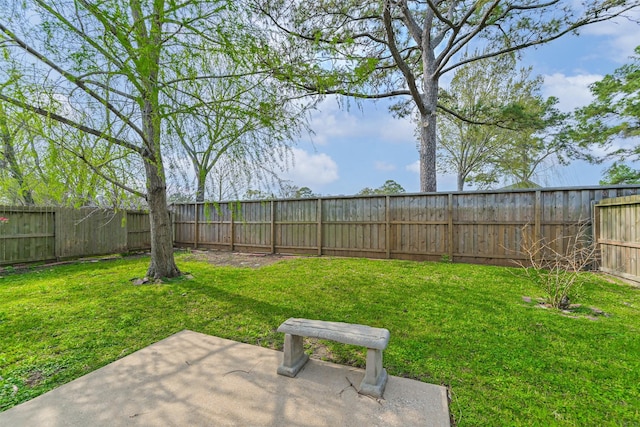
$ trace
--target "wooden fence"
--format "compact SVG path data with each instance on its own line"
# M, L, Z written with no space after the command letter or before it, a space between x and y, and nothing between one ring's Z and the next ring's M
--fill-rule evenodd
M630 278L638 278L637 253L640 249L640 231L636 225L640 218L640 197L619 197L640 195L640 185L582 188L440 193L307 199L185 204L172 205L175 246L240 251L422 260L442 260L512 266L514 260L527 261L520 248L526 233L554 243L556 251L564 251L570 239L585 221L590 228L594 210L597 216L596 227L602 252L602 270ZM143 212L117 212L94 209L0 207L0 216L10 219L0 225L0 265L55 260L150 249L149 216Z
M607 199L600 201L596 207L595 213L597 233L601 259L601 270L605 272L638 282L640 282L640 268L638 264L640 252L640 195Z
M0 265L56 260L150 249L150 227L147 213L136 211L113 211L91 208L78 209L42 207L10 207L0 206L0 216L9 220L0 224Z
M606 198L640 194L640 186L582 187L581 188L414 194L384 196L333 197L308 199L183 204L173 205L175 245L181 247L206 248L241 251L423 260L442 260L512 266L514 260L527 261L521 249L524 232L551 242L556 250L565 251L568 240L585 221L590 228L592 217L592 205Z

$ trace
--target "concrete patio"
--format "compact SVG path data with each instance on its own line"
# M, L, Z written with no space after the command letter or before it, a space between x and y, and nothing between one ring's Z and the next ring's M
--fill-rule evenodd
M382 400L357 394L356 388L364 376L364 370L311 359L295 379L281 376L275 372L283 357L281 352L190 331L182 331L89 374L0 414L1 426L243 426L450 426L446 388L390 375Z

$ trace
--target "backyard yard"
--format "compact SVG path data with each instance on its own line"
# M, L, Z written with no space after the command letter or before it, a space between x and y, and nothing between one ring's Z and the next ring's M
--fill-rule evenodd
M140 283L150 261L146 256L36 268L0 276L0 412L10 408L179 331L185 329L281 350L284 338L276 329L285 318L298 317L363 324L390 329L391 339L383 363L390 374L448 386L452 418L458 426L551 425L640 425L640 289L593 273L574 302L581 304L568 313L540 306L541 291L523 277L519 269L450 263L334 258L288 258L222 255L213 258L183 251L176 259L185 276L160 283ZM363 367L366 361L362 348L317 341L307 342L308 350L324 360Z

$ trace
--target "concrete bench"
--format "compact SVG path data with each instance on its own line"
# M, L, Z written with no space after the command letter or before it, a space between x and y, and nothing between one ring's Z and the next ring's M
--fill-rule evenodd
M278 374L291 377L295 377L308 360L308 356L303 352L303 337L309 337L335 341L342 343L362 346L367 348L366 370L364 378L361 383L359 393L376 397L382 397L388 376L386 371L382 366L382 352L387 347L390 336L388 329L376 328L363 325L294 318L290 318L281 324L277 331L285 334L283 363L277 369Z

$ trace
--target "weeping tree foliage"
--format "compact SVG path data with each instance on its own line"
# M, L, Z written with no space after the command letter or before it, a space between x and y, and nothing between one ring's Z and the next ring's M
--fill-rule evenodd
M167 205L167 176L163 154L165 123L168 119L207 104L206 94L189 92L183 83L189 81L223 79L214 68L201 66L211 57L227 55L233 61L250 60L250 55L267 48L254 41L252 33L243 32L229 1L171 1L107 0L97 3L84 0L29 0L22 2L0 0L0 44L4 52L0 83L0 100L23 110L38 114L84 136L66 149L79 157L101 178L144 199L148 206L151 228L151 262L147 274L151 277L172 277L180 274L173 257L171 225ZM108 172L113 161L130 157L136 159L138 166L132 165L136 181L121 182ZM32 96L18 96L22 92L10 88L23 86L38 87ZM175 102L178 89L190 102Z
M0 149L0 187L2 191L3 202L9 204L17 204L34 205L35 201L32 187L30 184L34 163L38 161L36 148L31 146L27 135L29 130L28 117L20 117L20 113L15 113L10 106L0 102L0 139L2 145Z
M68 131L57 123L30 111L26 111L4 101L0 101L0 188L0 203L14 205L46 205L91 206L118 208L138 206L135 199L123 190L93 173L84 161L70 151L71 147L81 145L78 140L86 137L82 134ZM101 152L97 149L86 154L102 162L109 158L114 162L108 171L114 176L128 173L130 163L121 159L117 162L112 152Z
M440 92L440 103L449 110L462 112L467 120L450 115L442 115L438 128L439 143L438 152L438 169L443 172L455 171L457 176L457 190L462 191L466 183L473 183L482 188L488 188L500 183L518 185L525 185L532 182L541 165L551 157L564 162L563 153L568 149L566 140L555 135L567 116L560 113L555 107L558 99L542 97L541 90L543 81L541 77L531 78L531 68L518 68L514 55L504 55L471 62L457 69L448 89ZM490 112L508 109L511 120L508 125L471 123L481 121ZM480 56L477 52L471 56Z
M484 176L476 176L474 181L484 188L499 183L515 188L536 188L540 186L535 182L536 177L543 167L551 167L557 164L568 165L567 152L572 150L560 130L567 116L554 107L558 101L554 98L550 98L535 106L543 120L543 124L540 128L517 132L510 131L512 135L506 150L502 150L490 159L490 173Z
M418 118L420 177L420 191L436 191L436 118L440 113L449 114L472 123L487 123L509 125L513 120L509 106L486 112L486 117L472 119L465 116L464 111L453 110L440 103L438 88L441 77L463 65L487 58L496 57L548 42L575 31L586 25L611 19L639 5L635 0L589 0L579 3L568 0L537 1L533 0L500 0L486 1L444 0L438 1L384 0L364 2L355 0L303 2L295 0L255 0L254 5L280 33L284 54L264 59L282 79L293 82L311 93L336 94L360 98L377 99L401 96L406 98L394 107L400 113L415 113ZM474 55L462 56L464 50L473 51L474 46L485 46Z
M184 172L184 165L180 165L181 154L186 153L192 167L195 178L195 201L203 203L208 185L213 186L219 191L226 186L233 187L235 182L223 182L219 179L225 177L234 181L268 181L277 177L271 169L279 165L286 166L288 149L307 124L306 112L314 103L298 101L296 94L274 79L260 74L253 75L247 64L232 63L208 57L202 67L214 65L220 75L226 75L225 79L205 80L190 80L181 82L174 103L185 105L183 111L170 117L166 120L168 148L173 150L171 159L178 163L170 166L176 171L181 171L181 181L189 188L192 175ZM190 98L182 93L197 93L208 102L194 106Z

